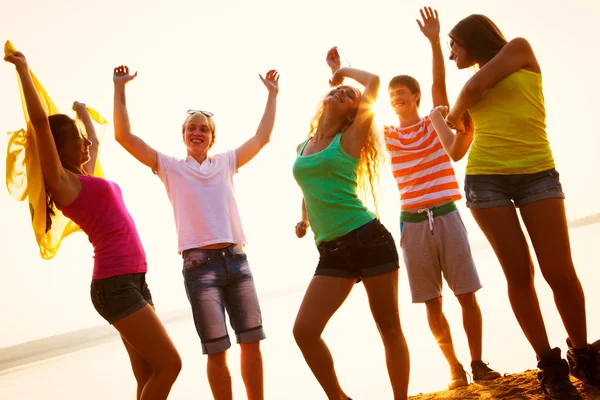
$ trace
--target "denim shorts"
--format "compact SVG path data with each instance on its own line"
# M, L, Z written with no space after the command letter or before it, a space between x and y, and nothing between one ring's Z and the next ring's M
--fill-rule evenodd
M399 269L399 258L394 239L390 232L384 227L378 219L374 219L366 224L338 238L321 243L317 246L320 256L315 275L357 279L378 276Z
M464 189L467 203L467 207L474 209L490 208L511 205L518 207L541 200L556 198L563 199L565 198L560 181L558 172L554 169L532 174L497 175L466 175Z
M183 251L183 272L185 289L190 302L196 328L201 340L203 354L211 354L223 352L231 346L225 319L225 309L229 317L229 321L236 334L237 343L250 343L262 340L266 338L262 323L262 318L255 286L246 255L241 245L232 245L219 250L190 249Z
M95 308L100 315L111 324L137 311L147 305L153 306L151 294L145 279L145 273L133 273L106 278L104 279L92 280L90 291L92 302Z

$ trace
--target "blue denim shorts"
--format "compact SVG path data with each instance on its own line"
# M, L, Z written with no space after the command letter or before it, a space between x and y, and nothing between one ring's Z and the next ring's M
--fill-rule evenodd
M541 200L556 198L565 199L558 173L554 168L543 172L531 174L497 175L466 175L464 189L468 208L479 209L497 207L512 205L518 207Z
M320 256L315 275L357 279L357 283L361 278L378 276L399 269L399 258L394 239L392 235L378 219L374 219L366 224L338 238L321 243L317 246Z
M262 318L255 286L246 255L241 245L233 245L217 250L189 249L183 252L183 273L186 292L191 305L195 326L201 340L203 354L211 354L223 352L231 346L225 319L225 309L229 317L230 323L236 334L237 343L250 343L262 340L266 338L262 323Z

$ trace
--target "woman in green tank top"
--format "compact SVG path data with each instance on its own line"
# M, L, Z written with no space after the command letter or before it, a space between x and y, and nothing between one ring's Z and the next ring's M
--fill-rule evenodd
M564 196L545 131L545 115L540 66L529 43L521 37L508 42L494 23L484 15L471 15L458 23L450 33L451 60L461 69L476 65L481 67L464 86L446 118L447 126L442 115L448 110L440 109L432 113L432 121L446 150L453 160L460 160L470 149L465 184L467 203L476 221L494 249L507 278L509 299L516 317L526 337L537 355L540 381L543 391L554 399L581 399L569 378L569 374L591 385L600 386L600 354L588 344L584 293L573 264L564 205ZM561 358L560 348L550 346L534 284L534 270L529 248L515 208L518 208L533 245L543 275L553 292L557 307L568 335L567 361ZM467 128L473 120L474 133L469 134ZM457 129L455 135L448 126Z
M309 138L298 147L298 154L293 169L294 176L303 192L302 221L296 225L297 237L304 237L309 224L312 228L319 253L319 264L307 290L296 319L293 331L296 341L313 373L330 399L350 399L341 387L336 375L331 354L321 335L328 321L345 300L357 281L363 280L373 315L384 344L389 375L395 399L407 399L409 371L409 354L399 320L398 301L398 277L399 261L394 239L373 213L367 209L357 195L357 187L369 185L373 189L380 153L377 136L373 128L373 105L379 89L379 76L353 68L341 68L339 55L335 47L328 52L327 61L333 73L330 83L334 87L323 100L319 111L311 124ZM363 94L358 89L340 84L347 76L365 86Z

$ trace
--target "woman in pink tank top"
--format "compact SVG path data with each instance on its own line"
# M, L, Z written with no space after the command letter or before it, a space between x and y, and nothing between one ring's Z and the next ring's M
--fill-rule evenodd
M47 116L34 86L25 57L20 53L5 57L6 61L14 64L20 79L30 120L35 132L36 145L48 195L48 212L52 213L53 205L79 225L88 236L94 248L95 258L91 289L92 302L98 313L118 330L128 353L137 383L137 400L155 400L166 399L181 368L181 359L167 332L155 313L149 289L145 281L146 259L135 225L124 204L120 189L116 184L103 179L90 176L94 170L98 144L94 134L89 134L94 143L80 133L74 121L66 115ZM83 105L76 103L74 108L86 121L87 113ZM48 218L47 230L52 221Z

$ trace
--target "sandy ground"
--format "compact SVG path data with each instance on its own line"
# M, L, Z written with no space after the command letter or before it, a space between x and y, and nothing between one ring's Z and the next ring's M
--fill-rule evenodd
M522 400L548 400L541 390L537 378L537 372L534 370L529 370L522 373L508 375L490 382L482 383L473 383L466 387L457 389L452 391L447 390L428 394L421 394L414 396L408 398L412 400L431 400L468 399L489 400L493 399ZM574 385L578 388L584 400L595 400L600 399L600 388L585 387L578 381L572 378Z

